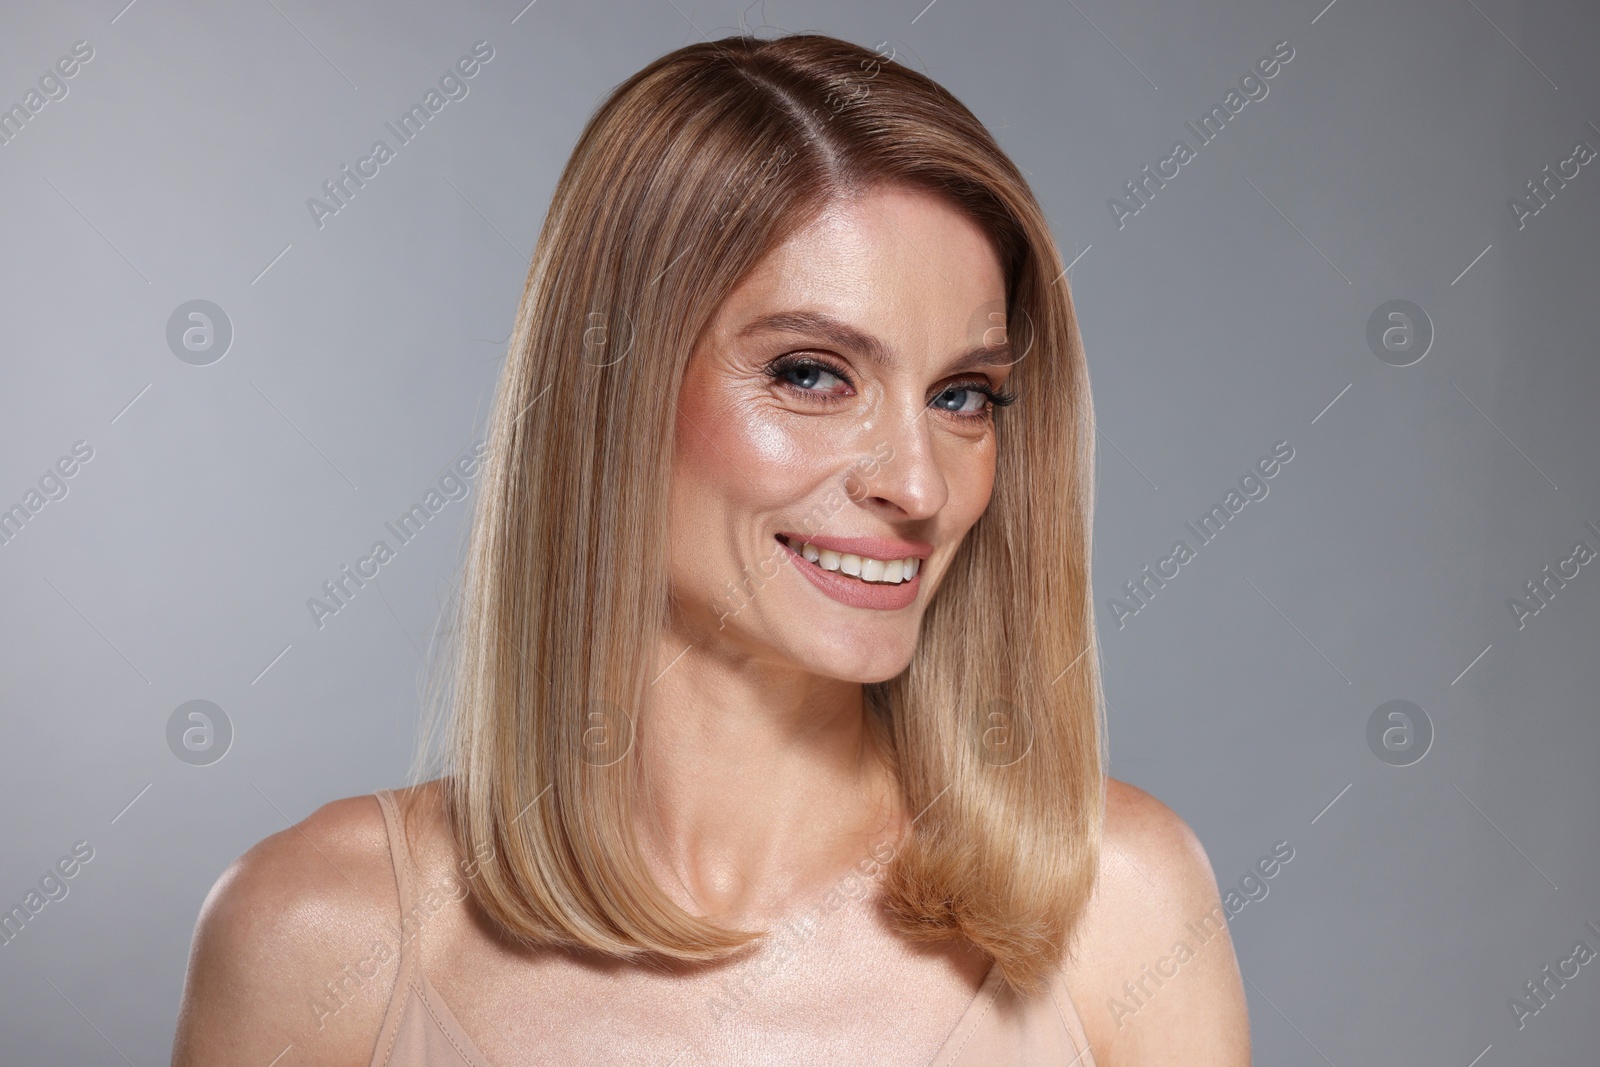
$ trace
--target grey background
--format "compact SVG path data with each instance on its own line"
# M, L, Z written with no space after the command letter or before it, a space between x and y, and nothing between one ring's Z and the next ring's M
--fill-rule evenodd
M1599 564L1588 565L1521 629L1507 602L1581 540L1600 550L1596 358L1600 161L1590 163L1520 230L1507 202L1581 140L1600 149L1600 22L1592 5L1475 0L1040 4L765 3L742 13L747 24L885 43L965 100L1030 176L1069 261L1102 428L1095 569L1115 774L1156 794L1195 827L1226 890L1280 840L1296 854L1233 921L1259 1063L1593 1064L1600 1035L1600 963L1588 965L1519 1031L1507 1002L1600 922ZM166 1063L193 924L204 894L229 860L329 800L399 783L411 752L420 672L469 512L455 501L320 630L305 605L479 437L531 251L556 177L582 125L607 90L663 51L740 27L741 5L699 2L322 5L293 0L211 5L116 1L8 7L0 40L0 104L13 104L79 39L95 55L0 153L4 378L0 378L0 505L11 507L79 439L95 454L0 554L0 901L9 909L79 839L95 856L0 954L0 1058L13 1063ZM319 231L305 204L480 39L495 51L468 87ZM1271 485L1119 630L1108 602L1280 440L1296 450ZM1120 230L1106 204L1211 106L1281 39L1296 53L1268 87ZM1426 358L1406 368L1380 362L1364 340L1368 316L1392 298L1420 304L1437 332ZM203 368L178 360L165 340L168 316L192 298L219 304L235 330L227 356ZM1394 698L1420 705L1436 733L1422 761L1393 767L1367 747L1368 716ZM167 748L172 711L195 698L217 703L236 733L221 762L193 767Z

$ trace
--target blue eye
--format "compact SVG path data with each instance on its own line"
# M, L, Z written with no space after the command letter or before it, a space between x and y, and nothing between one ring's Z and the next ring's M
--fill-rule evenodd
M980 414L984 409L986 397L979 389L966 386L949 388L934 399L934 406L960 414Z
M997 390L984 381L969 381L949 386L935 398L932 405L963 418L984 419L991 417L994 410L1010 405L1017 399L1016 393ZM977 406L968 406L975 401Z
M845 372L815 358L805 357L783 357L769 364L765 371L772 379L825 402L844 400L845 396L834 390L840 386L851 388L851 383ZM931 400L929 405L963 420L991 419L994 410L1012 404L1017 398L1015 393L998 390L983 379L954 383L946 387Z
M831 379L836 383L848 385L848 380L822 363L810 360L799 360L775 366L772 371L773 375L801 389L814 392L825 392L829 387L818 388L818 381L824 379Z

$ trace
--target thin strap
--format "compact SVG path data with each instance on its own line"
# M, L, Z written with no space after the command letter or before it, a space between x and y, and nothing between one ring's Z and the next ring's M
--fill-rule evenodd
M395 873L400 905L400 913L403 918L413 908L410 862L403 829L403 823L393 791L389 789L381 789L374 794L378 800L385 820L391 859Z
M929 1067L946 1067L960 1062L961 1055L977 1033L980 1025L988 1016L1003 992L1002 976L998 965L992 962L973 999L937 1052Z
M397 929L399 965L394 990L375 1044L372 1065L383 1065L389 1062L411 990L418 987L420 966L420 944L412 945L417 929L408 927L407 919L412 916L414 907L409 853L406 844L402 817L392 790L384 789L375 793L384 817L392 865L394 870L400 907Z
M1051 983L1050 996L1077 1055L1065 1067L1095 1067L1096 1062L1090 1050L1089 1042L1078 1011L1067 986L1064 969L1058 970Z

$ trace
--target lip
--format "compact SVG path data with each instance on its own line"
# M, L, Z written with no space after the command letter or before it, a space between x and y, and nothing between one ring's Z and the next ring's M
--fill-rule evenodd
M933 553L933 546L927 542L905 541L874 537L807 536L787 531L780 531L781 536L788 537L802 543L811 543L822 549L868 557L888 562L913 557L925 560Z
M798 570L827 596L848 606L881 610L899 610L911 605L916 599L920 588L921 570L909 580L895 584L871 583L838 572L828 571L808 561L778 536L775 541ZM890 545L905 544L874 539L829 538L825 541L809 540L813 545L834 550L834 544L865 544ZM919 553L907 551L906 556L889 558L905 558ZM926 547L912 543L915 548Z

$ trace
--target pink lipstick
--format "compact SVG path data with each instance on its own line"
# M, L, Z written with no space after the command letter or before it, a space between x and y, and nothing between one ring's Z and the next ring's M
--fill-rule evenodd
M920 564L933 550L928 543L899 541L880 538L858 538L785 535L776 536L790 562L825 595L849 606L882 610L899 610L914 602L920 588ZM912 578L896 583L872 582L834 570L828 570L808 560L785 541L785 536L797 541L842 554L862 555L881 560L918 559L919 570Z

